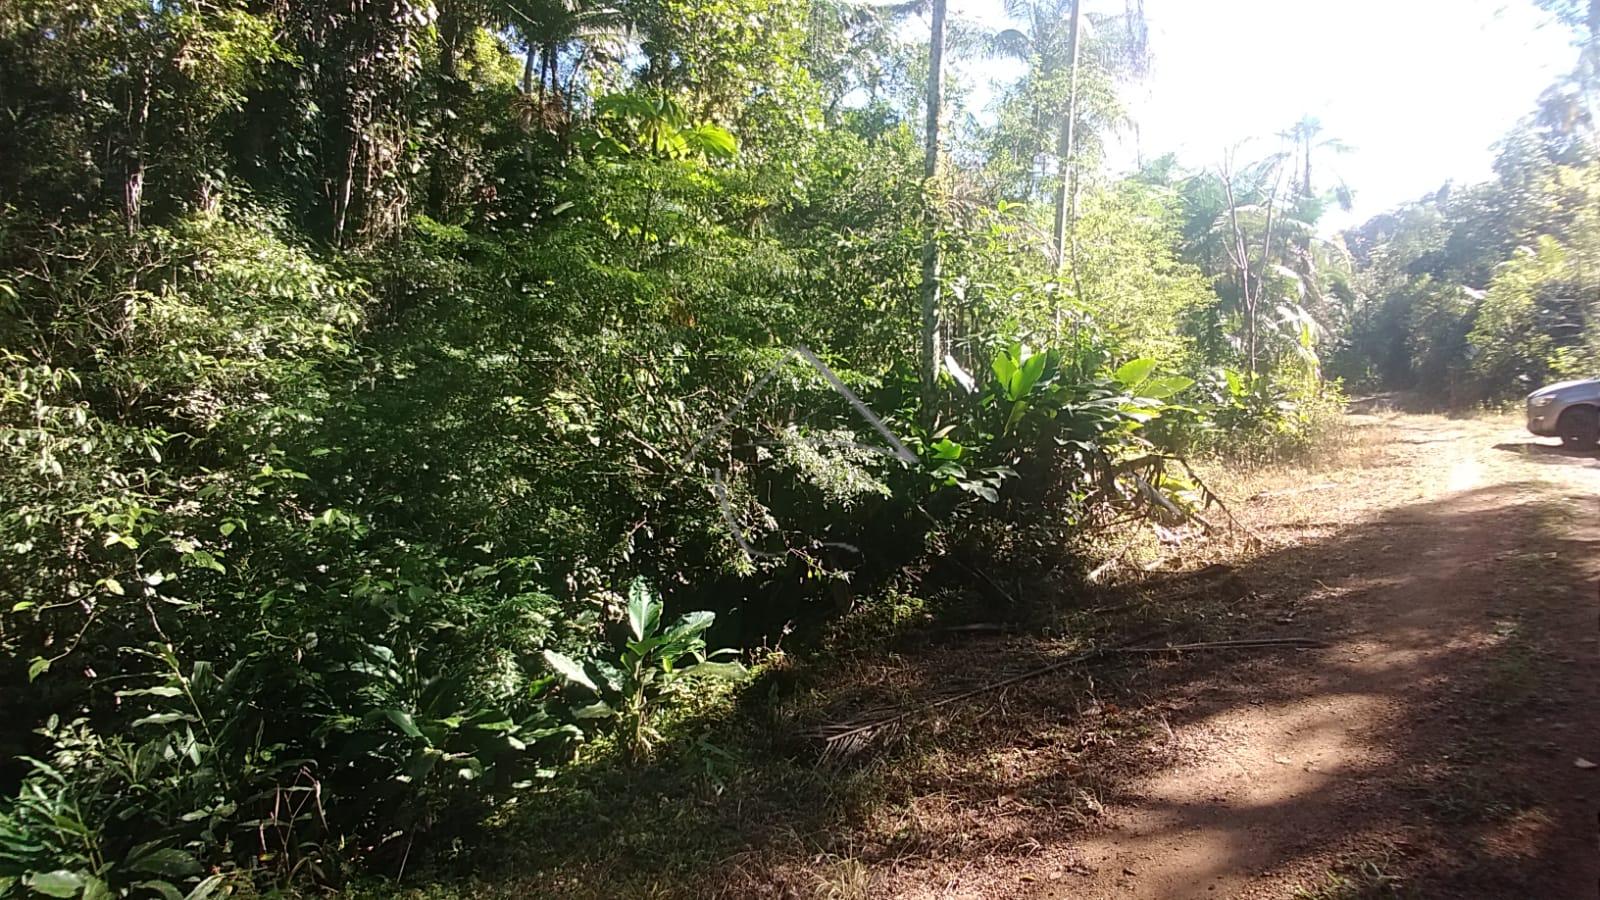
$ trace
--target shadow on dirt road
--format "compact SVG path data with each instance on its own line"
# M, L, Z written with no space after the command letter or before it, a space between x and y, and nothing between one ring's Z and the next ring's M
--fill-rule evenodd
M1076 868L1089 872L1049 896L1126 897L1285 896L1293 883L1309 884L1341 859L1360 858L1412 881L1427 897L1591 897L1600 881L1595 845L1600 781L1576 761L1595 756L1600 724L1600 673L1596 669L1595 561L1600 555L1592 508L1587 531L1572 531L1573 504L1539 481L1495 484L1397 508L1331 538L1270 553L1238 572L1246 591L1259 596L1246 617L1255 623L1276 611L1276 630L1328 639L1328 649L1197 662L1154 672L1137 690L1161 712L1184 761L1134 776L1115 788L1104 829L1077 842Z

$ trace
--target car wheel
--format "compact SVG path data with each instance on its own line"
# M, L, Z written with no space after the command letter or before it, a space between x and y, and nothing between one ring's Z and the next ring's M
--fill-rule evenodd
M1569 409L1562 414L1557 425L1557 431L1563 445L1568 448L1583 449L1593 447L1600 439L1600 411L1588 406L1580 406Z

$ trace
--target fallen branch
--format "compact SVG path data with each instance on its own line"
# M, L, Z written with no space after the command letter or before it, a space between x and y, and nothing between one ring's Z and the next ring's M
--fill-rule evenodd
M1216 493L1209 488L1184 458L1176 457L1177 461L1181 464L1187 474L1199 488L1207 506L1216 505L1228 519L1231 526L1244 532L1248 538L1258 546L1265 546L1265 541L1251 529L1244 525Z
M1148 574L1155 576L1165 576L1160 585L1168 585L1187 580L1191 580L1231 572L1234 567L1230 564L1213 562L1198 569L1188 570L1164 570L1149 568L1142 570Z
M1120 562L1122 558L1127 552L1126 546L1124 549L1106 560L1101 564L1089 572L1085 577L1085 581L1092 584L1097 582L1100 576Z
M962 569L977 577L990 587L999 597L1013 606L1017 605L1017 599L1002 587L991 577L986 573L966 563L956 553L951 553L948 558ZM920 503L915 503L915 508L936 529L943 528L942 524L929 513Z
M1017 605L1017 599L1002 587L989 575L977 568L964 562L955 554L951 554L949 558L958 566L982 580L1004 600L1013 606Z
M812 735L824 742L822 756L823 760L852 756L863 750L893 727L915 715L1057 671L1103 654L1105 651L1096 650L1076 655L1064 660L928 703L918 708L905 710L865 722L849 722L820 728Z
M1114 498L1127 495L1116 486L1117 478L1126 476L1132 479L1134 493L1143 500L1147 509L1158 510L1177 520L1198 523L1208 535L1218 528L1198 510L1188 507L1180 508L1156 487L1156 483L1171 463L1179 464L1201 494L1203 510L1215 506L1227 517L1230 527L1243 532L1250 541L1263 544L1259 536L1242 524L1223 500L1205 482L1184 457L1158 452L1153 452L1109 466L1098 491L1107 497Z
M1055 672L1101 656L1119 653L1155 653L1279 647L1315 648L1327 646L1325 642L1302 637L1227 640L1163 646L1125 646L1090 650L1059 661L924 704L918 707L875 717L867 721L856 720L819 728L810 735L823 741L822 759L826 760L847 757L860 752L901 723L920 714Z
M1181 652L1199 650L1278 647L1321 648L1328 646L1326 642L1309 638L1292 637L1288 638L1269 638L1216 641L1154 647L1134 647L1114 648L1106 652L1129 653Z
M1084 580L1091 585L1097 583L1101 576L1118 564L1132 551L1139 534L1137 532L1125 542L1122 548L1088 573Z
M1319 491L1340 486L1338 482L1324 482L1315 484L1269 491L1263 490L1251 495L1247 500L1252 501L1274 497L1295 495L1308 492Z
M971 623L946 626L937 630L946 633L1004 633L1014 629L1005 623Z

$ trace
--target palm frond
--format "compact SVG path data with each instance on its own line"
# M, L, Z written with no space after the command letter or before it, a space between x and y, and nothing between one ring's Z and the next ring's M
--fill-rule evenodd
M1087 661L1105 651L1091 650L1049 664L936 699L914 707L880 708L834 723L824 724L809 734L822 742L822 760L837 762L856 756L906 727L913 718L938 708L1006 687Z
M986 55L994 57L1006 57L1027 61L1034 48L1034 42L1027 34L1017 28L1009 28L988 36L983 48Z
M910 727L915 718L937 708L959 702L1084 663L1101 656L1120 653L1151 654L1212 650L1327 647L1326 642L1302 637L1251 638L1159 646L1124 646L1091 649L1053 662L911 707L881 707L838 722L825 724L810 732L809 736L822 742L821 758L825 762L841 762L858 755ZM1232 520L1232 514L1184 462L1183 466L1194 479L1207 501L1216 503Z
M901 0L903 1L875 7L882 15L892 20L898 20L926 14L931 10L931 0Z
M1334 190L1336 200L1340 208L1345 212L1349 212L1353 209L1354 198L1352 189L1345 183L1341 181Z
M1003 0L1002 6L1007 17L1014 21L1031 19L1034 15L1037 4L1032 0Z

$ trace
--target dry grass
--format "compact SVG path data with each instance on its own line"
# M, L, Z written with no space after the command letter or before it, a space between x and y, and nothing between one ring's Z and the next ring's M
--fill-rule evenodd
M1395 853L1385 853L1377 856L1349 861L1328 872L1318 883L1296 889L1293 896L1296 900L1397 900L1422 896L1395 872L1397 863Z

